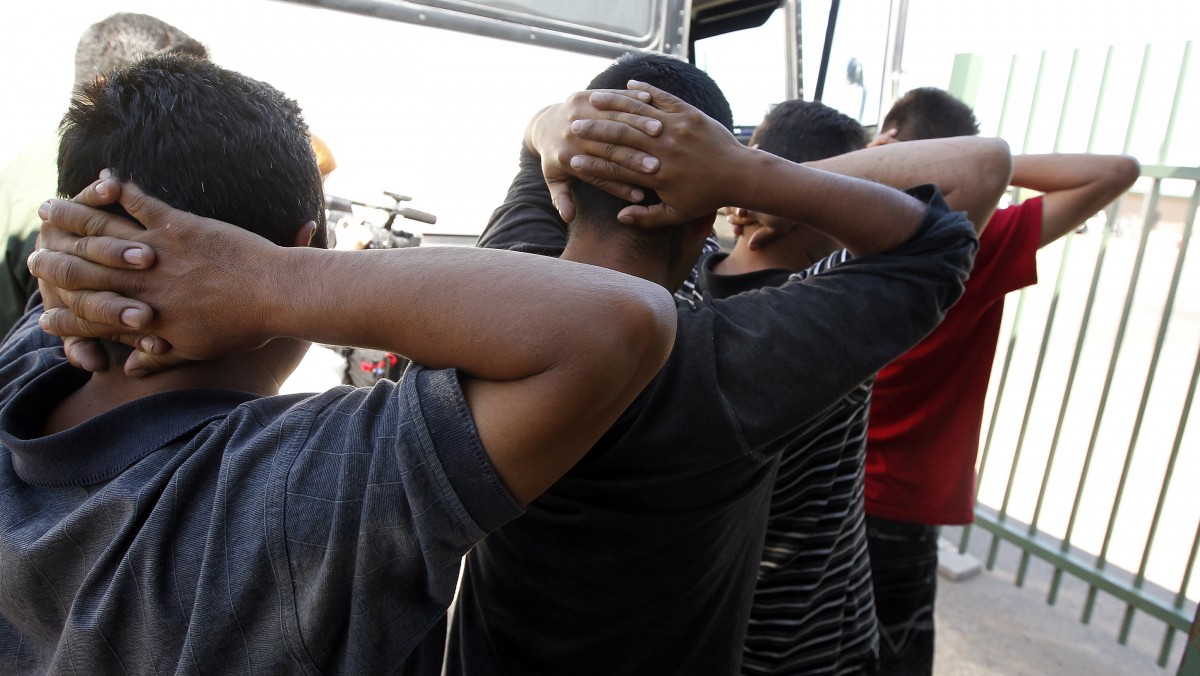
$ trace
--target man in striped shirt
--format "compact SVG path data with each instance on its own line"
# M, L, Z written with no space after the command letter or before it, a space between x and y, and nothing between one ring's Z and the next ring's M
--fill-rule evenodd
M870 376L806 426L782 451L772 493L767 528L743 655L743 674L844 674L872 672L878 647L864 517L863 473L868 409L874 376ZM802 224L731 207L730 220L738 237L731 254L716 254L702 261L698 289L720 299L751 288L780 285L793 276L819 275L851 258L838 242ZM1010 165L1003 141L971 139L979 142L978 150L932 145L912 149L916 154L897 159L874 150L844 157L844 161L867 158L860 171L871 179L899 187L925 182L938 182L952 208L969 210L971 217L981 221L1005 189ZM750 144L795 162L811 162L866 148L867 132L857 121L819 102L789 100L775 106L756 129ZM955 178L969 173L974 179L967 185Z

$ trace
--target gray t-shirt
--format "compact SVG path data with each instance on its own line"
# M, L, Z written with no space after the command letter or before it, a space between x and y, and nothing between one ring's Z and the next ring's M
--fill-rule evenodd
M522 513L495 474L478 437L454 372L411 368L398 384L383 380L371 389L338 388L322 394L258 398L244 393L215 390L176 391L135 400L62 433L38 437L46 412L88 377L68 365L57 342L36 328L37 306L0 345L0 666L2 673L208 673L237 674L393 673L399 671L430 627L440 620L453 595L462 555L485 534Z

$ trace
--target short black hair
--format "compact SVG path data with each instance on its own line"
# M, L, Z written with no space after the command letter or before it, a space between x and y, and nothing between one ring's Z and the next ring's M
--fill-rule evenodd
M731 108L722 91L709 75L694 65L676 58L658 54L642 53L627 53L612 63L589 83L588 89L625 89L629 80L638 80L666 91L695 107L733 132L733 119ZM617 223L616 214L629 203L580 181L574 181L573 186L573 197L579 216L576 220L576 226L580 225L600 227ZM656 232L638 231L644 236L632 238L631 244L643 254L650 253L656 255L665 247L653 243L680 233L674 228L666 228ZM652 191L646 190L647 197L641 204L654 204L660 201ZM674 250L669 242L665 248Z
M207 60L181 55L157 55L80 87L60 125L58 192L62 197L74 196L95 180L102 169L110 168L117 180L134 182L147 194L182 210L234 224L284 246L291 246L300 227L310 220L318 223L312 245L325 247L325 215L321 182L307 127L298 105L270 85L219 67Z
M865 148L869 142L866 129L856 120L820 102L791 99L773 106L755 130L750 142L762 150L791 161L799 163L821 160Z
M924 87L911 90L899 98L885 117L880 129L884 131L897 129L897 140L905 141L979 135L979 124L970 106L943 90L935 87Z
M85 84L96 77L130 65L147 56L165 53L187 54L202 58L209 58L208 50L202 43L176 27L150 15L123 12L114 14L90 26L81 36L77 44L75 59L75 85Z

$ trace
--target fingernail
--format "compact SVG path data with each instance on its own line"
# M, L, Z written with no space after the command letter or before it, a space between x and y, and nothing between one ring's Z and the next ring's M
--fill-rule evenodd
M107 197L109 189L107 181L102 181L95 186L95 192L101 197Z
M40 255L41 251L42 250L38 249L32 252L27 258L27 267L32 271L34 264L36 258Z
M43 331L47 331L50 325L49 321L48 312L43 312L38 321L39 326Z
M139 350L147 354L152 354L154 350L155 344L154 338L150 337L144 337L138 341Z
M584 165L584 157L577 155L571 158L570 162L570 166L574 168L582 168Z
M132 328L137 328L141 326L143 315L141 310L134 308L127 308L120 313L120 317L123 324Z
M648 156L643 158L641 164L645 170L652 171L658 168L659 162L656 157Z
M632 200L635 202L642 202L645 198L644 192L638 189L634 189L631 193Z
M50 200L47 200L40 205L38 209L38 216L44 221L49 220L52 209L52 205Z
M99 175L101 179L107 179L112 177L112 173L110 169L106 168L101 171Z
M571 130L575 132L581 131L584 127L584 122L581 120L576 120L571 123Z
M652 133L658 133L662 128L662 124L660 121L651 119L646 124L647 130Z
M123 251L122 258L128 263L132 265L141 265L144 259L144 252L139 248L131 248Z

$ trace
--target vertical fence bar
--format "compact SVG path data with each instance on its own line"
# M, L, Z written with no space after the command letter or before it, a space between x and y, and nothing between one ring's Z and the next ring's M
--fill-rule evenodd
M1181 447L1190 412L1200 377L1200 349L1198 349L1188 390L1184 400L1182 416L1178 426L1172 448L1171 457L1175 459ZM1186 594L1194 570L1198 552L1200 548L1200 522L1198 522L1191 549L1178 592L1176 593L1173 606L1177 609L1182 609L1186 600ZM1159 666L1166 666L1172 646L1175 632L1169 624L1166 629L1158 660Z
M1050 339L1052 334L1058 304L1068 265L1071 247L1074 238L1073 234L1065 238L1054 288L1028 398L1027 398L1017 442L1018 450L1023 447L1037 393ZM1063 131L1065 127L1069 105L1074 87L1076 71L1081 50L1076 49L1073 54L1060 112L1059 122L1054 143L1053 152L1059 151ZM1045 495L1048 489L1050 476L1053 468L1054 455L1051 451L1047 457L1032 518L1026 534L1031 538L1036 537ZM1023 587L1031 555L1030 550L1022 549L1015 582L1018 587Z
M1178 676L1200 676L1200 608L1199 606L1189 634L1188 643L1181 661Z
M1130 449L1136 448L1166 335L1168 329L1179 284L1190 245L1198 204L1200 204L1200 182L1193 185L1192 196L1186 213L1179 251L1163 313L1143 392L1130 441ZM1177 457L1178 448L1173 448L1170 456L1154 514L1133 586L1140 590L1144 583L1149 554L1153 545L1163 506ZM1181 97L1176 96L1171 109L1163 141L1160 146L1159 163L1164 164L1179 111ZM1123 645L1127 642L1133 619L1135 608L1133 604L1127 603L1117 641ZM1185 48L1175 91L1182 91L1186 78L1187 66L1190 55L1190 42Z
M1139 278L1149 234L1156 222L1157 207L1161 191L1161 178L1156 178L1143 215L1143 227L1129 288L1109 368L1107 372L1099 410L1089 445L1090 450L1097 440L1111 387L1112 377L1122 349L1125 330ZM1117 490L1113 500L1101 549L1095 565L1096 570L1103 570L1107 563L1106 557L1118 511L1131 464L1133 448L1127 448ZM1150 62L1151 45L1146 44L1142 64L1131 111L1124 151L1128 153L1136 122L1140 101ZM1082 615L1083 622L1089 624L1094 607L1098 588L1093 585L1089 587Z
M979 460L979 466L976 473L975 499L977 503L980 488L989 456L992 437L995 427L999 400L1004 387L1007 370L1002 373L985 440ZM1015 53L1010 61L1006 90L1001 108L1001 113L996 136L1002 137L1011 101L1011 95L1017 70L1017 56ZM968 547L971 530L971 525L967 524L962 530L960 538L959 549L960 553L965 553ZM1006 365L1012 354L1014 343L1010 341L1005 361ZM1022 303L1018 303L1018 307L1015 315L1014 322L1019 322ZM996 539L993 535L993 545Z
M1166 164L1168 159L1170 146L1174 138L1174 133L1181 96L1180 95L1187 81L1187 72L1191 58L1192 42L1188 40L1185 44L1176 86L1176 94L1172 109L1164 135L1163 143L1160 148L1159 157L1159 164Z
M1200 523L1198 523L1191 550L1179 591L1176 595L1173 606L1177 609L1182 609L1186 600L1186 591L1195 568L1198 551L1200 551ZM1160 666L1166 666L1172 646L1175 632L1172 627L1168 624L1157 661ZM1198 354L1196 365L1194 369L1188 399L1189 405L1196 390L1197 378L1200 373L1200 354ZM1195 643L1198 626L1193 622L1191 640ZM1184 426L1180 425L1176 443L1181 439ZM1200 674L1200 660L1196 660L1196 673Z
M1183 232L1180 252L1177 259L1159 327L1143 392L1136 416L1130 443L1131 452L1136 447L1144 421L1148 402L1167 333L1179 284L1187 254L1187 244L1190 240L1197 202L1200 197L1200 184L1194 190ZM1149 552L1153 544L1176 459L1174 449L1170 456L1139 566L1133 585L1135 589L1141 589L1144 584ZM1123 645L1127 642L1135 609L1133 604L1127 602L1118 640ZM1125 476L1122 475L1122 489Z
M1152 228L1161 189L1161 180L1156 178L1143 217L1143 225L1129 285L1101 395L1099 407L1086 453L1091 456L1099 437L1116 368L1124 343L1125 333L1137 288L1149 234ZM1113 499L1100 552L1094 565L1096 570L1103 570L1106 566L1106 557L1125 484L1128 476L1132 455L1132 448L1127 448L1116 492ZM1089 587L1081 619L1086 624L1090 621L1098 588L1093 585Z
M1102 230L1091 282L1079 330L1074 353L1065 386L1064 395L1050 446L1050 454L1056 453L1064 426L1065 418L1081 358L1084 340L1087 334L1098 290L1098 286L1106 256L1108 242L1115 228L1116 215L1119 210L1120 200L1108 208L1105 225ZM1104 106L1115 50L1111 45L1107 51L1087 146L1087 153L1094 150L1101 112ZM1074 525L1078 514L1087 473L1091 458L1090 453L1085 458L1080 474L1065 536L1060 545L1060 550L1064 555L1069 551ZM1047 601L1051 606L1056 603L1058 590L1061 583L1063 571L1056 566L1047 595Z
M1043 77L1049 52L1043 51L1040 58L1022 146L1022 155L1029 151L1040 98L1042 93ZM1003 366L1000 385L997 391L992 420L989 429L989 444L996 417L1005 394L1004 388L1012 361L1011 357L1016 343L1019 331L1019 323L1014 321L1010 336L1008 352ZM998 516L998 520L1001 524L1007 521L1007 512L1022 451L1019 441L1015 447L1004 494ZM1001 539L997 536L993 535L989 548L987 566L989 570L993 568ZM1017 313L1018 317L1023 309L1027 289L1021 289Z

